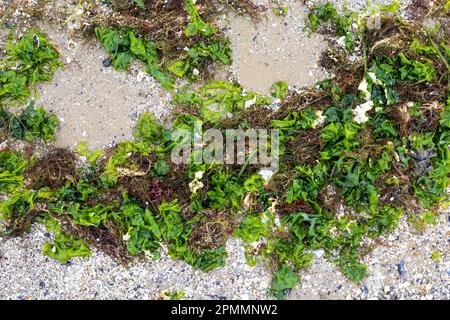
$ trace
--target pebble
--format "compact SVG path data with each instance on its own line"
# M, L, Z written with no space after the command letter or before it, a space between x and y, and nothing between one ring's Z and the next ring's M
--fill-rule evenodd
M111 58L107 58L103 60L102 63L105 68L110 67L112 64L112 60Z
M362 292L367 295L369 292L369 290L367 286L363 286L361 289Z
M400 276L404 276L406 273L405 265L404 261L399 261L401 262L397 264L397 269L400 275Z

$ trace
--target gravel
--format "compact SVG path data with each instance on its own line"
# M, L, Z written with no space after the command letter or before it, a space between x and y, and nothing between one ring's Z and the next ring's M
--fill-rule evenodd
M156 299L161 298L161 292L166 290L175 291L183 290L187 299L264 299L271 278L262 265L252 268L246 265L242 243L231 239L227 244L227 250L229 254L228 265L224 268L211 271L207 276L202 272L194 269L180 261L175 261L169 258L165 249L162 250L162 258L157 261L151 261L139 262L128 268L121 266L100 252L93 250L93 256L89 258L74 258L68 265L62 265L56 261L43 256L40 250L44 243L50 239L45 233L45 228L41 225L35 225L29 234L22 238L0 240L0 299Z
M184 291L186 299L267 299L267 289L270 284L271 274L262 263L252 268L246 264L242 244L233 238L227 242L228 261L226 266L206 274L190 267L183 262L169 259L166 248L162 250L162 258L157 261L140 261L128 268L123 267L104 254L95 250L91 258L75 258L66 266L42 255L41 248L52 237L42 225L36 224L24 238L0 239L0 299L160 299L162 290ZM62 118L62 128L58 135L58 145L71 147L82 138L93 148L101 147L116 142L129 139L138 114L144 111L154 111L160 119L167 117L170 97L154 80L140 73L141 67L136 64L129 73L120 74L105 65L107 57L97 44L83 43L63 31L43 26L59 48L68 66L57 73L53 82L42 85L39 89L41 103ZM416 231L403 219L395 231L373 243L374 249L362 259L369 267L370 275L358 286L345 278L334 265L325 260L323 250L314 251L315 259L311 267L300 272L303 281L291 292L289 299L450 299L450 262L449 255L450 233L450 220L447 212L437 224L420 233ZM351 9L363 5L365 1L348 1ZM436 262L431 259L432 252L440 252L441 260ZM300 14L296 20L291 18L288 23L302 25ZM74 40L75 49L65 45ZM282 49L279 59L287 59ZM302 40L307 48L310 44L306 38ZM259 55L264 54L264 47L260 48ZM290 7L295 1L286 1ZM249 58L260 59L256 54ZM77 117L69 117L77 111ZM294 77L291 86L297 81Z
M24 237L5 240L0 238L0 299L159 299L163 291L185 291L185 299L267 299L267 289L270 285L271 275L262 263L252 267L246 265L242 242L232 239L227 242L228 261L225 267L211 271L206 276L202 271L195 270L181 261L173 261L163 248L161 260L139 262L126 269L101 252L93 250L93 256L88 258L75 258L67 265L63 265L42 255L40 249L51 237L42 225L34 225L30 233ZM291 291L289 299L450 299L449 282L450 278L449 235L450 228L449 215L445 214L438 224L420 233L411 228L406 221L402 221L396 231L389 235L380 239L376 248L362 260L369 266L370 274L359 286L349 281L340 273L337 267L324 259L322 251L314 252L315 259L311 267L300 272L302 279L299 285ZM441 260L437 263L431 259L431 254L436 251L441 253Z
M410 226L406 219L402 219L395 231L377 240L373 251L363 258L363 262L369 266L369 276L359 285L350 282L343 277L337 267L328 262L322 257L316 259L310 268L302 272L302 280L299 286L292 291L291 298L300 299L424 299L428 300L443 299L450 299L450 257L449 252L450 232L449 212L441 216L440 222L435 225L428 227L424 232L419 232ZM431 258L432 252L439 252L441 256L440 261L436 262Z

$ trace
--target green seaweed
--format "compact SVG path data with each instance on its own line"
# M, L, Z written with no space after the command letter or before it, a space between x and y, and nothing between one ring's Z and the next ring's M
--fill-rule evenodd
M37 138L40 138L46 141L55 139L55 135L56 129L59 124L58 118L54 114L48 115L47 114L43 107L35 108L34 106L34 102L30 102L28 105L19 115L15 115L0 107L0 128L10 135L13 139L23 139L28 141L32 141Z
M0 151L0 191L8 196L1 204L0 212L9 234L16 234L29 228L32 222L46 220L50 231L55 232L55 241L44 246L43 253L65 263L73 257L89 255L92 239L79 231L99 232L124 255L159 259L162 246L167 246L169 255L205 272L225 266L227 255L225 241L231 236L242 241L247 261L251 266L262 261L274 272L269 294L283 300L301 279L297 271L310 265L316 253L322 252L325 258L336 264L347 278L360 284L371 270L360 260L368 250L367 241L391 232L403 216L420 228L438 222L437 207L449 197L445 192L450 184L450 96L444 83L448 74L444 61L446 52L437 34L433 40L438 48L422 36L404 37L403 51L394 43L387 43L383 50L377 50L378 34L366 28L357 14L346 9L341 14L330 3L313 7L309 19L310 32L329 22L337 35L344 38L347 52L357 45L368 46L362 61L355 63L343 59L336 76L303 93L289 92L285 82L278 82L271 88L271 98L244 90L240 84L215 81L181 87L171 101L178 108L171 128L162 127L152 114L143 113L137 121L133 141L120 143L109 150L91 152L84 143L78 145L77 152L88 161L79 170L79 178L54 188L45 184L33 189L25 182L32 175L28 167L36 161L11 150ZM271 129L278 129L280 134L279 171L268 181L264 180L257 167L248 163L242 166L198 163L191 157L182 165L174 165L169 157L175 146L186 141L172 140L172 134L181 128L189 133L188 140L199 134L198 128L241 129L260 122ZM161 82L173 83L160 60L160 48L154 43L138 37L132 32L98 28L97 33L117 69L126 70L133 59L140 59ZM194 43L177 61L169 61L167 70L179 77L195 80L205 61L229 64L232 59L227 40ZM184 8L191 18L186 34L193 37L215 33L201 18L193 1L184 1ZM44 131L45 116L38 111L29 124L31 132ZM376 8L382 12L395 12L399 5L395 2L391 5ZM389 21L407 34L406 23L394 19ZM209 227L221 241L207 241ZM418 201L425 210L416 215ZM147 196L144 200L136 189L143 191ZM313 161L303 161L311 153Z
M175 84L173 78L163 71L161 69L157 64L159 59L156 44L150 41L146 41L136 36L134 32L130 31L126 32L117 30L110 28L102 28L98 27L96 30L96 34L105 49L111 56L115 69L119 71L127 71L133 59L138 59L142 61L147 65L146 72L156 78L161 84L165 88L170 91L173 91Z
M0 63L0 106L10 103L25 101L31 94L30 87L38 83L52 80L55 71L63 64L58 60L59 54L44 35L37 30L28 30L20 39L16 40L11 36L5 47L6 52L6 56Z
M190 37L194 36L199 35L209 36L215 34L217 31L216 27L207 23L203 21L198 12L195 4L194 0L184 0L184 10L189 16L191 20L189 24L185 29L185 34Z

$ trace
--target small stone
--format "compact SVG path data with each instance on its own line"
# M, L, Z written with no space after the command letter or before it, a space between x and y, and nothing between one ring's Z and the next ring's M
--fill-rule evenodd
M405 264L403 260L398 264L397 265L397 269L400 275L400 276L404 276L406 272L405 265Z
M146 74L144 72L140 71L139 71L137 75L137 80L138 82L142 82L146 76Z
M45 288L45 282L44 281L40 281L39 283L39 287L42 289Z
M367 286L363 286L362 288L361 286L361 291L365 294L367 295L369 292L369 290Z
M283 291L286 297L288 297L291 293L292 289L290 288L286 288L288 289L284 289Z
M104 62L102 62L104 67L106 68L111 66L112 64L112 60L111 58L107 58L102 61Z
M136 121L138 117L138 116L137 112L132 112L130 117L132 121Z

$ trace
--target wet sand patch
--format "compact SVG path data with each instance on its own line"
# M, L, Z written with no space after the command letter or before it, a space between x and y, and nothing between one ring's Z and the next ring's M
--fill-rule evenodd
M91 42L71 39L65 30L56 30L44 25L43 30L61 54L61 59L65 64L64 68L58 71L51 82L41 84L38 89L39 97L38 104L42 104L47 110L55 113L61 121L55 144L60 147L72 147L81 141L86 141L91 148L101 148L107 145L132 139L132 130L139 114L145 111L152 112L159 118L163 117L168 114L170 95L155 80L143 72L144 67L136 63L132 66L129 72L123 73L115 71L113 67L105 67L102 62L109 56L95 40Z
M272 84L278 81L284 81L293 88L299 88L312 85L324 78L325 74L318 64L321 53L326 48L326 43L321 35L308 36L303 30L307 16L306 7L298 1L286 1L288 8L286 16L281 17L274 15L270 7L260 22L256 24L248 17L230 14L228 18L229 23L223 22L225 30L231 41L233 52L233 69L237 75L238 79L246 89L268 94Z

